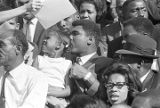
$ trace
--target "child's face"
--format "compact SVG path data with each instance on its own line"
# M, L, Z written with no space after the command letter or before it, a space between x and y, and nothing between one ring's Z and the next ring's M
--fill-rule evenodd
M58 34L54 33L51 33L53 34L49 34L44 40L43 43L42 50L44 53L45 54L52 56L54 56L55 55L57 51L59 51L60 48L62 48L62 41L60 41L56 35ZM56 36L53 36L54 35Z
M16 18L12 18L14 19L11 19L7 21L0 25L0 33L2 33L10 29L19 29L19 25L16 21Z

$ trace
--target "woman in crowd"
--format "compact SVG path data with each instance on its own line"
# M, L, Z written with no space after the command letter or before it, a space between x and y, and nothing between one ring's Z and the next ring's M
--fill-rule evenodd
M136 76L135 70L131 70L131 69L128 65L121 63L114 63L111 67L106 70L103 75L103 82L105 90L107 97L107 103L110 107L111 106L118 104L124 104L129 105L131 104L134 97L137 93L141 91L141 84L139 80Z
M103 15L105 15L107 10L106 1L104 0L81 0L79 3L78 7L77 5L79 12L81 20L82 19L89 19L95 22L96 23L100 23L102 19ZM103 23L104 25L104 20Z

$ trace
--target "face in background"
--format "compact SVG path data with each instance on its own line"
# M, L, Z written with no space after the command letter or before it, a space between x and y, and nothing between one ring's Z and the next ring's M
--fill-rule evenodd
M74 53L77 53L81 55L85 55L85 54L87 51L87 46L88 48L87 44L89 37L88 37L86 32L84 30L82 26L76 26L72 28L70 37L72 46L72 50L70 50Z
M140 1L134 1L128 4L126 11L126 13L125 11L123 16L125 20L127 20L131 18L137 17L141 17L148 18L148 14L146 5L144 1L142 0L138 0Z
M74 14L69 17L68 17L61 21L57 23L58 28L63 31L66 32L70 32L70 30L72 27L72 22L80 19L78 13L76 13Z
M3 66L1 65L5 66L9 65L13 65L14 62L15 64L15 60L13 60L17 58L16 57L15 45L12 44L9 38L1 37L0 38L0 66Z
M34 18L35 17L32 12L27 12L22 15L24 19L28 20L28 21ZM18 0L19 7L20 6L21 6L28 3L30 0Z
M16 18L13 18L9 20L4 22L4 23L0 25L0 33L2 33L10 29L19 29L19 25L16 21Z
M108 84L107 82L108 86L106 87L107 89L107 94L109 101L112 105L116 104L125 103L126 100L128 95L128 86L124 83L126 83L125 80L125 76L122 75L118 73L113 73L115 74L110 75L108 80ZM117 84L117 86L113 85L115 86L109 86L113 84Z
M55 57L57 50L58 52L61 48L63 51L64 46L62 45L62 41L60 41L60 40L57 35L59 35L55 32L51 32L53 33L49 33L47 37L44 39L42 48L42 52L45 52L43 53L51 57Z
M80 18L83 19L91 20L95 22L96 22L97 13L95 5L87 2L83 2L80 7L80 13L79 11L80 15Z
M122 18L122 7L124 3L126 0L116 0L116 11L118 15L118 17Z

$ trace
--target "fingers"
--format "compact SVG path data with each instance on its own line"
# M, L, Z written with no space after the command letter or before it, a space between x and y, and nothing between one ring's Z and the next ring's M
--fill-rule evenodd
M45 2L43 2L40 0L33 0L32 3L32 10L35 11L39 10L41 7L42 9L42 7L44 3Z
M40 7L41 9L44 3L44 0L31 0L29 3L25 4L27 11L36 11L40 9Z

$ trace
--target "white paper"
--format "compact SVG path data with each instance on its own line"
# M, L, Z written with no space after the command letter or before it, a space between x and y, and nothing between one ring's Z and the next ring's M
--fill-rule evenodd
M39 21L45 29L46 29L50 27L63 19L64 19L68 17L76 12L76 10L69 1L70 0L45 0L45 1L43 6L35 16L37 17Z

